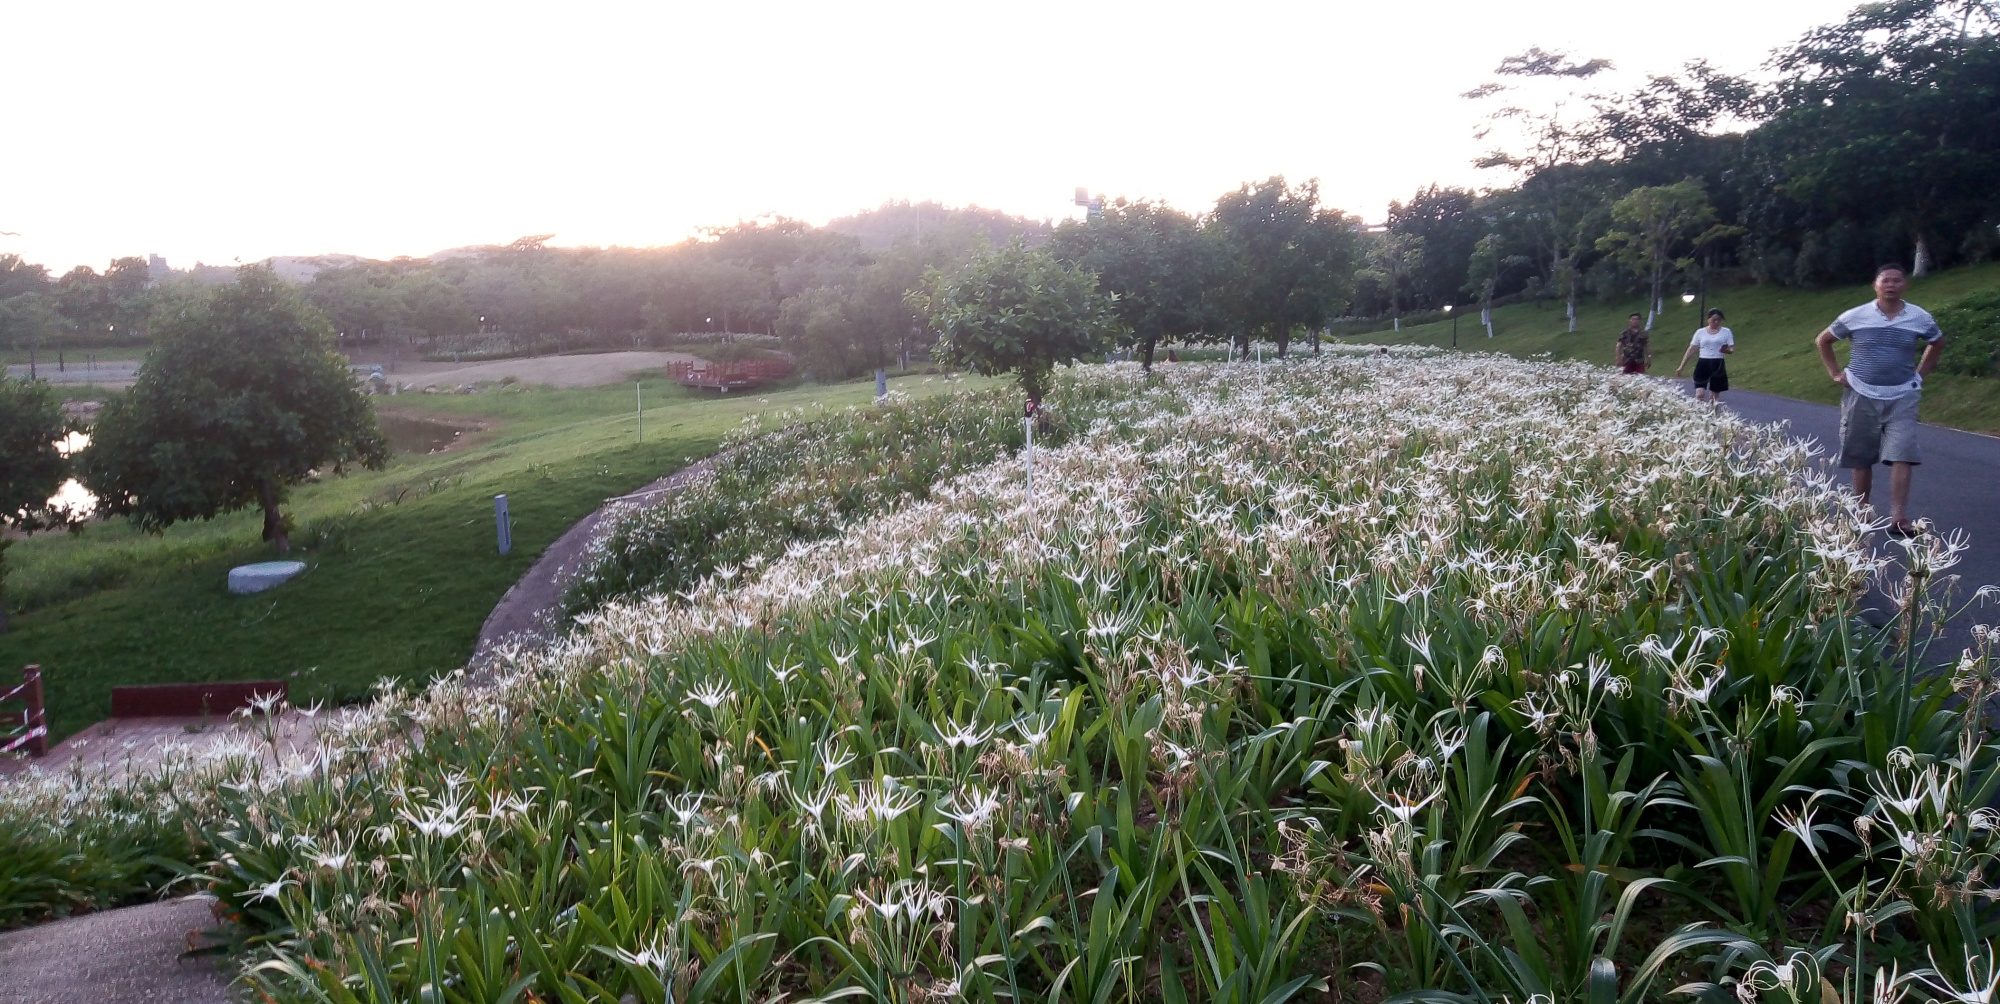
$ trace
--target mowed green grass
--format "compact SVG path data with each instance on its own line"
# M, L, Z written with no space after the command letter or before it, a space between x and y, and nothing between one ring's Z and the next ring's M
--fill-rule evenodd
M1732 386L1827 404L1839 402L1839 388L1827 379L1812 340L1843 311L1873 298L1872 289L1865 283L1822 291L1766 286L1709 287L1708 306L1723 308L1738 345L1727 366ZM1568 333L1561 302L1508 305L1495 310L1495 336L1488 341L1479 323L1477 307L1468 307L1458 326L1459 346L1465 349L1498 351L1525 358L1546 352L1551 357L1611 365L1616 338L1630 312L1646 310L1642 297L1580 306L1577 332ZM1922 410L1924 421L1981 432L2000 433L2000 381L1939 373L1926 380ZM1929 308L1940 308L1967 295L2000 287L2000 262L1941 272L1911 283L1907 301ZM1669 298L1665 316L1654 325L1652 374L1671 376L1701 318L1700 301L1684 306L1677 295ZM1449 321L1405 328L1401 333L1382 332L1353 336L1353 342L1450 345L1452 326ZM1844 362L1847 350L1844 343L1835 350Z
M108 716L110 688L125 684L245 679L288 679L296 702L352 700L383 676L418 684L463 665L492 606L556 536L601 504L714 451L724 435L754 415L767 424L784 409L815 405L840 407L872 400L872 381L806 387L763 394L697 395L658 379L646 383L645 440L636 438L632 384L577 390L526 389L457 396L403 395L375 400L389 410L484 427L465 444L440 454L400 456L382 472L359 472L299 488L288 505L297 522L293 552L309 569L284 587L254 596L233 596L225 588L229 567L276 556L258 537L262 517L246 511L148 536L119 520L95 524L79 536L43 536L19 542L7 553L9 608L26 607L0 641L0 669L40 662L45 670L51 729L59 738ZM497 555L492 498L507 493L515 527L513 552ZM957 385L942 378L910 377L892 385L913 395L945 391Z

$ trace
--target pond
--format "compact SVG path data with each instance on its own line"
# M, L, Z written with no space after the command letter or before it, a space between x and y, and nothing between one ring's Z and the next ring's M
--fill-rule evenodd
M53 506L69 511L76 518L87 517L96 510L97 502L96 496L83 487L79 481L73 478L64 483L50 500ZM57 450L65 456L72 454L88 445L91 437L81 432L73 432L56 443Z
M393 454L426 454L444 451L462 441L466 433L477 431L478 426L467 426L400 414L379 414L378 425L388 440ZM50 500L53 506L66 510L78 519L90 517L97 508L97 498L76 479L69 479ZM91 439L87 433L73 432L55 445L66 457L86 447Z

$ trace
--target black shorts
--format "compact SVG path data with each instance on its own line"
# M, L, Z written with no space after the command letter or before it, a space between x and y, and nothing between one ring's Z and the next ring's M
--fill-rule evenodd
M1693 383L1696 388L1706 389L1712 393L1720 393L1729 390L1728 376L1725 359L1698 359L1693 374Z

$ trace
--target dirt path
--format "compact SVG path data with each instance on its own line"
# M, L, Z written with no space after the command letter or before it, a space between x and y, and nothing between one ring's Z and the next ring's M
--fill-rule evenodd
M675 361L695 361L699 358L688 353L664 351L624 351L573 355L528 357L461 364L446 362L400 363L387 377L395 382L420 389L430 384L443 388L497 381L510 376L521 382L569 388L597 386L623 381L634 372L660 368Z
M538 643L553 635L559 627L561 596L580 571L592 543L600 536L600 528L614 509L649 506L661 496L704 474L728 454L728 450L695 463L616 500L611 500L581 520L545 549L531 569L506 592L483 624L474 652L473 663L480 663L502 646Z
M190 897L95 913L0 934L0 1004L107 1004L111 1002L147 1002L151 1004L227 1004L229 979L213 956L183 958L184 953L204 945L201 932L216 926L208 896Z

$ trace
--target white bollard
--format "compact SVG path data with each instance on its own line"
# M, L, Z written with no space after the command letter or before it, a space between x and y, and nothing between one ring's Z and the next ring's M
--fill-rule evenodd
M494 496L494 502L498 548L499 555L509 554L511 550L511 521L507 496L503 494Z

